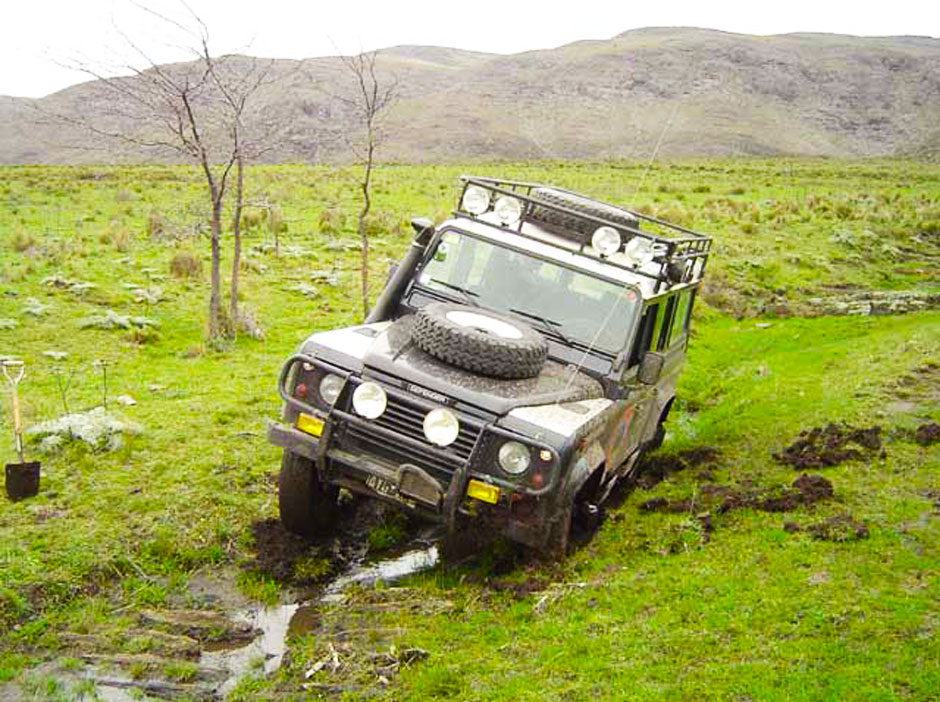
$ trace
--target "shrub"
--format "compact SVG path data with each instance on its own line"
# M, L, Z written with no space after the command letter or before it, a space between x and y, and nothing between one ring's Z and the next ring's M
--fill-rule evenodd
M99 238L99 243L113 245L117 251L123 253L129 250L132 238L131 233L126 229L122 227L115 228L110 227L103 231Z
M279 234L287 231L287 225L284 221L282 212L279 206L276 205L271 207L267 215L267 223L269 231L273 234Z
M250 207L243 210L241 217L241 221L243 229L251 229L259 227L267 220L268 212L265 208Z
M159 238L165 233L166 227L166 221L164 215L158 210L151 210L148 216L146 226L146 230L149 237L153 239Z
M170 266L170 271L173 276L177 278L201 278L202 274L202 261L193 252L180 251L171 259Z
M35 238L28 234L20 227L15 231L12 244L14 251L21 253L31 248L37 244Z
M319 223L319 229L320 233L333 237L340 237L345 226L345 215L336 207L330 207L320 212Z

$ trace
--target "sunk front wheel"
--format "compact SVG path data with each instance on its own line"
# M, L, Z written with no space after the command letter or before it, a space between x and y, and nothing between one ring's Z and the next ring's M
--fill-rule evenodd
M328 533L336 519L338 488L330 485L324 485L320 480L313 461L284 449L278 487L279 509L282 523L288 531L305 536L314 536Z

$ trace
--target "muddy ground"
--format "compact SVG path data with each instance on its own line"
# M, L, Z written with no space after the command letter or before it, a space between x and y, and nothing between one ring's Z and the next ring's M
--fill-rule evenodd
M57 679L93 682L104 700L122 702L145 697L220 700L260 659L263 672L272 673L285 663L296 668L288 647L289 638L310 634L315 654L302 676L304 693L326 695L377 690L391 683L402 668L420 663L435 653L401 645L402 630L376 625L384 611L441 612L453 607L453 602L393 584L401 577L437 564L441 532L420 522L407 520L376 502L345 497L343 520L334 536L310 541L287 532L276 519L261 520L252 525L253 557L236 568L194 573L189 580L189 596L167 608L141 611L132 626L117 631L65 632L58 635L66 654L83 662L81 667L67 670L51 668L46 672ZM802 432L793 443L772 456L778 462L802 471L790 484L770 486L743 479L732 485L716 482L722 454L714 447L700 446L669 454L653 454L639 464L636 477L617 489L607 504L615 509L636 490L649 490L678 472L695 470L693 494L677 498L656 497L638 502L639 513L687 514L695 528L693 538L699 546L708 543L725 514L744 509L784 514L834 500L836 489L831 479L810 471L852 460L871 460L884 456L884 441L898 438L927 446L940 441L940 426L930 422L913 430L884 432L880 426L859 428L833 423ZM552 592L552 570L518 547L497 542L470 556L466 577L493 593L539 600ZM781 526L789 533L804 533L814 539L843 543L869 537L868 527L848 513L803 523L787 520ZM242 572L273 580L281 587L283 602L265 607L249 603L236 584ZM689 545L684 525L661 553L676 553ZM589 541L597 525L581 529L573 543L576 549ZM925 495L940 510L940 493ZM279 692L295 695L297 682ZM379 590L371 587L380 580L387 584ZM616 522L626 518L622 511L614 515Z
M828 423L825 427L817 427L800 433L799 438L780 452L773 455L776 461L799 470L817 469L837 465L850 460L863 460L875 457L886 458L886 453L882 445L882 427L877 425L865 428L855 428L845 424Z

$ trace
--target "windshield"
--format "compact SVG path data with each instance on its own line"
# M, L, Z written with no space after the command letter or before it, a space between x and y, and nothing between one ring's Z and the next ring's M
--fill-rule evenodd
M448 230L442 236L430 259L418 277L418 284L466 304L475 305L518 316L531 325L561 340L606 351L615 354L624 347L635 315L637 295L632 289L541 258L482 239Z

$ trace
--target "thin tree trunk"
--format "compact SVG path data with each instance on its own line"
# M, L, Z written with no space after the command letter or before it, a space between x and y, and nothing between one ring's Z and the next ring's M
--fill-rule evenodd
M240 317L238 309L238 296L240 265L241 242L240 233L240 224L243 206L244 172L244 166L243 157L239 153L236 163L236 196L233 226L233 257L230 292L230 316L233 324L237 328Z
M373 139L370 133L367 151L367 158L361 187L363 194L363 207L360 212L358 220L358 231L361 249L361 288L363 319L367 318L369 311L369 303L368 298L369 246L366 219L371 207L370 185L374 148Z
M213 339L217 338L222 334L221 313L220 276L220 244L221 222L221 199L214 199L212 209L211 232L211 260L209 316L210 320L209 337Z

